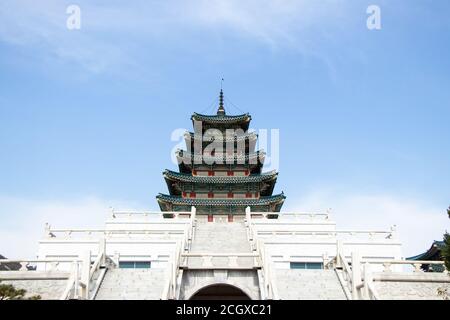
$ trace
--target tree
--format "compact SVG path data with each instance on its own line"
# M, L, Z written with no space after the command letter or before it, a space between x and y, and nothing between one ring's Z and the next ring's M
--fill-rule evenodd
M0 284L0 300L20 300L25 299L26 290L24 289L16 289L13 285L7 284ZM39 300L42 298L38 295L36 295L26 299L33 300Z
M443 247L441 249L441 257L443 258L445 266L450 276L450 235L447 231L445 232L443 241L444 243ZM450 295L448 291L448 288L440 287L437 292L439 297L440 296L445 300L450 300ZM450 220L450 206L447 210L447 213Z
M447 231L444 235L444 245L441 250L441 254L443 259L444 259L445 265L447 270L450 271L450 235ZM447 210L447 213L450 219L450 206Z

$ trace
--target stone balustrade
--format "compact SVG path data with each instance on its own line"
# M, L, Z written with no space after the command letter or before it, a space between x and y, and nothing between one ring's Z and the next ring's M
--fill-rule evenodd
M257 269L261 267L261 264L259 260L259 255L255 253L185 253L181 255L183 263L181 267L188 269L227 269L231 270L236 269Z

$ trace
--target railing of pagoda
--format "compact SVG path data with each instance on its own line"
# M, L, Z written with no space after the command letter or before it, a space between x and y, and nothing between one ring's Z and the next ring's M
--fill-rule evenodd
M0 267L5 270L0 271L26 271L30 272L37 271L37 265L41 265L40 266L39 270L44 272L55 271L65 271L58 268L63 264L71 263L78 260L68 259L0 259Z
M163 211L165 212L157 211L147 211L125 210L116 210L113 208L111 208L111 216L114 218L126 218L128 217L132 218L141 217L173 219L172 218L184 219L188 219L191 217L192 211Z
M424 273L426 272L422 269L422 265L429 265L432 272L433 268L438 272L442 272L446 270L444 261L415 260L378 260L380 261L374 260L363 260L362 263L374 265L382 265L383 267L382 273L393 273L393 267L397 265L403 266L407 266L412 267L410 272L407 270L403 270L402 273Z
M105 266L106 255L105 254L105 239L100 239L98 252L94 261L90 251L86 251L81 255L72 259L63 258L29 259L4 259L0 260L0 267L7 270L0 271L0 279L8 279L21 280L32 279L37 281L46 279L61 280L67 280L65 289L60 297L61 300L70 299L94 299L104 275L106 271ZM94 276L96 276L96 280L94 282Z
M82 268L83 262L81 259L2 259L0 262L0 267L7 270L0 271L0 280L25 280L32 279L36 281L48 279L57 280L67 280L66 286L64 291L60 298L62 300L72 297L77 298L77 291L79 280L79 275ZM68 265L71 265L69 272L68 270ZM61 271L61 266L63 266Z
M365 230L357 231L347 231L343 230L335 231L304 231L284 229L275 230L255 230L254 234L262 236L306 236L314 238L315 237L329 237L338 238L336 237L345 238L345 236L357 237L355 236L363 237L369 240L376 239L390 239L393 237L393 233L390 231L363 231Z
M339 279L346 292L348 298L355 299L361 299L378 300L379 296L374 285L375 281L397 281L420 282L426 281L429 282L450 282L450 277L447 276L444 261L425 261L401 260L385 259L375 260L361 259L359 252L352 252L350 265L343 251L342 241L337 241L337 254L324 268L333 268L337 270ZM423 265L429 265L431 269L436 269L445 272L425 272L422 268ZM411 267L409 271L403 269L400 271L394 266L407 266ZM381 264L382 269L378 268Z
M277 219L281 220L288 219L314 219L329 220L330 216L329 212L327 213L317 213L295 212L258 212L252 211L250 213L251 217L257 221L259 221L255 219L262 219L273 220Z
M274 279L273 267L272 262L268 254L265 246L263 240L258 238L258 234L255 228L253 228L253 222L252 220L253 216L249 206L247 207L245 213L246 211L245 223L247 231L247 237L250 243L252 251L256 253L255 261L259 261L261 267L260 269L260 273L262 277L262 283L263 287L261 291L261 297L264 299L278 299L278 293L276 285Z
M175 251L173 255L171 255L168 265L168 274L167 278L161 297L162 300L172 299L176 299L178 294L179 289L181 282L182 272L183 272L182 268L184 264L186 264L187 259L185 257L191 246L192 240L195 234L196 220L196 208L192 207L189 213L190 222L188 227L184 233L184 237L179 241L177 243Z
M59 237L70 238L74 236L86 236L90 237L107 236L121 235L125 236L142 235L162 235L166 236L179 235L181 236L185 234L184 230L161 229L157 230L146 230L124 229L112 229L108 230L102 229L48 229L47 236L51 238L52 237Z

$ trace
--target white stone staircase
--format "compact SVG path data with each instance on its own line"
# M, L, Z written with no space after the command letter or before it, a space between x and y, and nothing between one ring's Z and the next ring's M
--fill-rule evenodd
M166 270L160 269L130 269L110 268L107 271L95 298L97 300L156 300L160 299L162 294L164 285L166 280Z
M244 222L204 222L197 223L194 237L192 241L190 252L192 254L212 255L217 254L225 256L219 256L211 257L210 264L216 267L223 267L230 264L230 257L226 254L252 254L250 243L247 238L247 231ZM201 268L206 265L202 257L189 257L187 265L191 268ZM253 258L249 257L236 257L236 263L240 266L253 266Z
M191 252L238 253L250 253L251 249L250 244L247 238L246 229L244 222L198 222L196 226L195 235L193 241L192 240Z
M305 300L345 300L346 296L335 271L333 270L310 270L288 269L275 269L275 283L277 287L280 299Z

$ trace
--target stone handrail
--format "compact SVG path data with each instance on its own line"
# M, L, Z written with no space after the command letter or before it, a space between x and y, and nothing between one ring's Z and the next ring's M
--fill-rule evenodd
M250 243L252 249L256 254L257 258L255 259L260 259L261 267L261 272L263 279L263 289L260 294L266 299L278 299L279 295L278 294L277 288L274 282L274 277L272 269L270 260L267 256L264 244L258 237L257 229L253 228L252 213L250 207L247 207L245 211L246 216L245 221L247 232L247 237ZM262 215L266 218L267 218L267 215Z
M168 278L164 286L163 292L161 298L162 300L171 299L175 299L177 294L177 281L180 271L180 265L182 264L183 256L186 251L190 249L191 242L195 232L196 218L196 208L192 207L189 213L190 220L188 228L184 232L184 237L180 240L182 241L177 243L174 255L171 258L168 265L169 271Z
M383 272L391 272L391 266L394 265L410 265L414 267L414 272L424 272L421 268L422 265L439 265L444 267L445 270L445 263L444 261L440 261L418 260L363 260L360 262L368 264L382 264L384 268Z
M163 212L159 211L151 212L153 211L126 211L122 210L118 211L112 208L111 209L111 214L113 218L115 218L119 216L133 216L137 215L142 216L147 216L164 217L164 215L172 215L172 216L177 218L182 216L186 216L190 217L191 213L190 211L167 211Z
M21 272L25 271L28 273L33 274L33 272L38 272L34 269L27 268L31 265L45 264L45 268L44 272L58 271L57 268L60 263L72 263L72 271L68 275L67 283L65 289L59 299L64 300L71 298L78 298L78 293L79 271L80 265L83 261L80 259L2 259L0 261L0 265L4 264L13 263L17 263L21 265L21 268L18 270L10 270L6 272ZM50 278L55 274L49 273ZM50 266L49 270L47 270L48 263ZM0 271L0 276L3 271Z
M262 266L264 282L265 293L266 299L270 299L275 300L279 297L276 285L274 282L275 277L273 272L270 259L268 256L264 246L258 239L257 242L257 248L258 256L260 257Z
M250 213L252 217L262 217L265 219L272 220L274 220L267 217L270 216L276 216L277 218L290 217L307 218L311 219L320 218L327 220L329 219L329 214L327 213L310 213L282 212L253 212L253 211Z
M385 239L392 238L392 232L388 231L366 231L362 230L358 231L341 231L343 230L335 231L309 231L287 230L257 230L256 233L258 235L300 235L323 236L330 236L335 237L339 235L368 235L369 239L375 236L384 236Z
M50 264L50 270L56 270L57 266L61 263L81 262L81 260L73 259L0 259L0 265L13 264L20 264L20 267L21 266L19 270L5 270L8 271L34 271L36 270L32 269L27 268L32 265L35 265L39 263L45 263L45 265Z
M85 234L89 236L96 234L107 236L108 235L133 235L137 234L154 235L184 235L184 230L163 229L157 230L147 230L125 229L112 229L108 230L104 229L48 229L47 236L51 238L55 237L59 234L63 234L64 237L69 238L74 234Z

